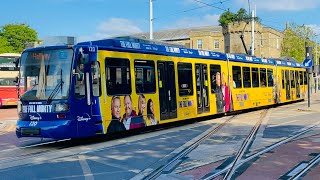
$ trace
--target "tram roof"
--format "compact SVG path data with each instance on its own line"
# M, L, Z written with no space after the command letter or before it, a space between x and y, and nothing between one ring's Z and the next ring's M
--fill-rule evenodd
M140 52L148 54L155 54L180 57L195 58L209 59L216 60L222 60L226 61L228 60L236 62L252 63L257 64L263 64L294 67L301 68L305 67L301 64L297 63L279 59L269 59L253 57L240 54L224 53L205 50L191 49L183 47L180 47L172 45L162 44L158 44L158 42L144 39L134 38L131 37L127 40L123 38L118 38L108 39L79 43L76 45L97 45L101 49L113 49L118 51L131 52Z
M280 59L269 59L253 57L240 54L224 53L205 50L192 49L165 44L158 44L158 42L150 40L129 37L128 40L121 38L117 38L107 39L92 41L82 42L75 45L76 46L87 46L96 45L100 49L114 50L122 52L129 52L138 53L140 52L148 54L154 54L161 55L182 57L191 58L198 58L216 60L240 62L247 63L262 64L282 66L302 68L305 67L301 64ZM57 46L53 47L45 46L51 49L59 47L62 48L62 46ZM39 50L44 48L35 48ZM32 49L27 49L28 52ZM64 45L63 48L67 48Z

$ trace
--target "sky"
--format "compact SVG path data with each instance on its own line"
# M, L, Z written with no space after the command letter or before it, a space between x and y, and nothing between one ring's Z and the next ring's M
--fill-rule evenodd
M48 36L73 36L77 37L78 42L89 40L103 39L112 36L144 32L149 32L149 0L8 0L0 2L0 26L10 23L25 23L38 32L39 40ZM159 31L167 29L185 28L202 26L217 25L220 14L228 10L235 12L242 8L249 9L248 0L153 0L153 10L154 14L153 27L154 31ZM249 0L251 9L256 6L257 16L262 19L261 23L265 26L271 27L281 31L285 28L286 22L294 22L299 25L303 24L311 27L320 36L320 4L320 0Z

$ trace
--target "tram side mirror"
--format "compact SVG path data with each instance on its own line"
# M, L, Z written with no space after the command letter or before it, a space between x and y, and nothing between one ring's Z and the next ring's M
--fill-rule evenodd
M14 58L16 59L12 62L14 63L16 68L18 68L20 60L20 58Z

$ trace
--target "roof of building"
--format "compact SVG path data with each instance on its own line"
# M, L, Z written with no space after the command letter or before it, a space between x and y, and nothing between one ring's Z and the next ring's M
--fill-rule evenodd
M153 38L157 40L165 40L163 41L170 40L179 40L188 39L190 38L189 33L192 31L207 31L222 32L222 27L220 26L205 26L201 27L184 28L176 29L172 29L154 32L153 34ZM145 38L149 38L149 32L145 33L141 33L133 34L131 36L141 37Z

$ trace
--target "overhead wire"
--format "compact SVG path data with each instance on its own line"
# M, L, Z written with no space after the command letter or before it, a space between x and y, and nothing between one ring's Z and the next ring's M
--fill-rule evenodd
M188 9L178 12L171 13L165 16L162 16L153 18L153 20L159 19L172 16L179 14L180 14L196 10L201 9L207 7L212 7L217 8L217 7L213 5L220 4L221 4L221 5L226 2L231 0L220 0L220 1L215 3L209 4L206 3L206 5L201 6ZM218 7L218 9L225 11L227 10Z

